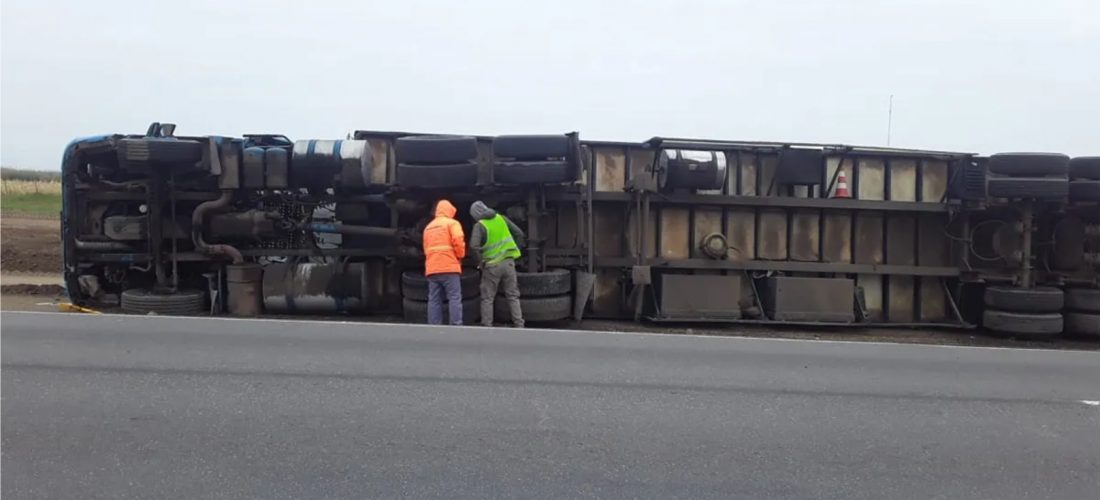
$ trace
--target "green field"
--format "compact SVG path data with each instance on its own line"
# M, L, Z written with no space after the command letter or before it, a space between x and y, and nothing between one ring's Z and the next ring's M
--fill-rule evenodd
M0 170L0 212L6 215L15 215L19 214L28 215L57 217L61 208L61 184L58 172L39 171L16 169L5 167Z
M58 216L61 209L61 198L60 193L9 193L0 195L0 212L6 215L13 215L20 214L42 216Z

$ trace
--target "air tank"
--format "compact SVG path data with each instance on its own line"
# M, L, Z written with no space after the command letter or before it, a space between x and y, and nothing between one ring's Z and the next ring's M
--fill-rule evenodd
M667 149L660 151L658 158L658 182L660 190L687 189L702 190L721 189L726 178L727 166L724 152Z
M368 142L364 140L314 140L295 141L289 167L289 180L292 187L308 189L312 191L322 191L328 188L357 188L366 186L369 182L373 165L371 150Z
M280 313L312 313L363 312L367 306L368 288L366 264L362 263L329 264L315 263L273 263L264 266L262 277L263 306L266 311Z

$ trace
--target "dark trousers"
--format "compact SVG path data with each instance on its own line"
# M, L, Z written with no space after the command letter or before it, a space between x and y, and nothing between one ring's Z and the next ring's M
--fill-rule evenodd
M450 325L463 325L462 295L460 273L441 273L427 276L428 284L428 324L439 325L443 324L443 301L445 296L448 302Z

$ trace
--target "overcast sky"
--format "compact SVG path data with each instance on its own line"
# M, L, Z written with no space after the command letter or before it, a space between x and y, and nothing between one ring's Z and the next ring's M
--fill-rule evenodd
M140 133L152 121L175 121L180 134L284 133L292 138L341 138L354 129L484 134L580 131L583 138L641 141L655 135L885 145L889 95L894 94L892 145L986 153L1010 150L1062 151L1073 155L1100 154L1100 1L762 1L394 1L88 1L4 0L2 6L1 162L7 166L56 169L64 145L73 137L104 133Z

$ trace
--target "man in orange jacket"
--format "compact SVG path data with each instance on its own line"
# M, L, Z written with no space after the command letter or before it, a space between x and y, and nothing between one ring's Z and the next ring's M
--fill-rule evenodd
M447 298L450 323L454 325L463 325L462 315L461 266L460 260L465 257L466 250L463 230L460 223L454 219L457 209L447 200L443 199L436 204L435 218L428 224L423 233L423 248L426 259L425 264L425 275L428 281L428 320L430 324L438 325L442 323L443 310L442 305L444 292Z

